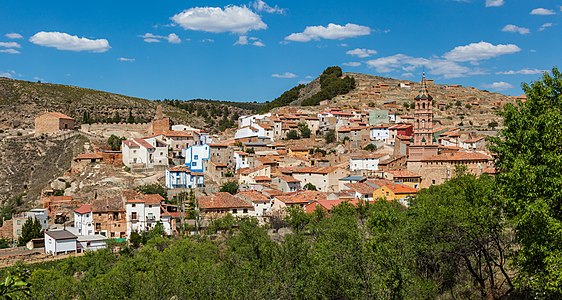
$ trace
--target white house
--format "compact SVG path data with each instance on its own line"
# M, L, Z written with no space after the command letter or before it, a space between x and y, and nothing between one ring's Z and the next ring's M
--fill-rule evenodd
M165 175L165 180L166 188L171 189L183 188L187 188L204 187L204 174L200 172L194 172L190 170L188 166L174 166L174 167L167 169Z
M309 183L315 186L318 191L327 192L339 192L339 179L347 176L348 172L341 168L332 166L330 167L303 167L290 170L290 172L285 175L293 175L291 176L299 181L303 189Z
M256 123L261 122L271 117L271 113L267 113L267 114L260 115L240 116L238 120L238 127L241 128L246 126L250 126Z
M84 204L74 211L74 227L77 231L78 235L94 235L94 226L92 208L92 204Z
M134 138L123 141L121 148L123 157L122 159L124 165L130 168L138 167L145 168L152 168L159 165L164 166L168 166L168 146L155 138L148 139L148 141L141 138Z
M107 242L106 244L107 237L106 237L102 235L79 235L77 239L77 251L79 252L90 251L95 251L101 249L103 249L107 247Z
M378 124L380 125L375 125L370 127L370 140L377 141L383 141L384 143L388 143L389 133L389 125L383 124Z
M133 231L142 232L147 231L153 228L157 222L166 222L166 219L161 219L161 203L164 199L163 197L157 194L147 195L141 195L132 199L127 200L126 205L127 238ZM168 228L165 234L171 234L170 225L168 224L163 224L165 229Z
M273 141L274 139L274 132L273 128L269 125L252 124L252 125L242 127L237 130L235 134L235 139L241 139L260 138L258 139L268 138Z
M255 191L242 191L244 192L239 192L236 196L244 200L247 202L251 202L254 207L255 216L260 217L267 213L271 211L272 206L272 202L270 198L263 194L259 192Z
M41 225L43 230L48 229L48 209L43 209L36 208L28 211L12 215L13 225L13 237L16 241L21 235L23 226L28 218L37 219Z
M364 155L358 155L350 157L349 163L350 171L354 172L371 173L378 171L378 167L381 157L386 156L379 154L368 154Z
M45 253L51 255L55 255L71 253L75 253L77 250L77 236L66 230L47 230L44 232L45 246Z
M240 151L236 151L235 153L234 151L235 166L235 170L243 169L244 168L248 168L249 166L248 155L249 157L248 153Z
M183 150L183 155L185 159L185 165L193 172L199 172L203 173L205 170L205 161L209 160L210 156L210 147L207 143L202 145L194 145L187 148Z

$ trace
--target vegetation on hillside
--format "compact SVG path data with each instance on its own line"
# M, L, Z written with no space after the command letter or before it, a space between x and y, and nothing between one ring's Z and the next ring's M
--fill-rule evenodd
M293 102L298 100L299 99L300 91L306 86L302 84L298 84L300 85L296 86L285 92L271 102L266 102L264 107L259 111L262 112L266 112L274 108L278 107L287 106L291 104Z
M317 93L311 97L303 100L301 105L306 106L313 106L318 105L322 101L331 99L337 96L346 94L355 88L355 78L348 76L342 78L343 72L339 66L333 66L328 68L320 75L320 79L321 90Z

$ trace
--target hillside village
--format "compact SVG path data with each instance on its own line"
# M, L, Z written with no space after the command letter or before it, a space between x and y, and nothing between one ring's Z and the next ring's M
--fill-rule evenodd
M424 76L420 82L402 82L357 88L354 97L343 95L314 107L287 106L275 109L268 113L239 116L236 129L214 134L183 124L173 124L159 105L151 122L140 124L81 124L73 118L59 112L47 112L35 117L34 138L55 138L68 135L78 135L88 139L64 176L56 179L43 189L34 209L14 214L10 220L3 220L0 237L15 242L21 237L23 225L29 217L39 219L45 236L31 240L26 247L44 249L46 255L77 253L105 247L110 239L130 239L131 235L154 230L156 225L168 235L193 234L200 232L225 216L257 218L261 224L271 226L284 216L289 208L299 208L310 214L319 209L328 212L339 203L346 202L356 205L360 202L395 201L408 208L410 198L422 189L443 183L459 172L469 172L475 175L495 173L493 158L487 150L486 137L496 132L477 123L469 129L440 120L442 102L435 101L432 95L437 88ZM363 104L381 96L380 90L388 91L407 88L412 96L407 107L394 101L384 102L380 108L369 105L354 105L352 99L363 96ZM160 187L165 193L147 193L141 190L145 186ZM107 147L107 139L117 140L117 146Z

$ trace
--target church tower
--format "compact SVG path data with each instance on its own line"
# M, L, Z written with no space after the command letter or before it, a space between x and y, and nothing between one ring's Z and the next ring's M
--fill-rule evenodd
M413 142L410 146L409 155L409 160L418 160L438 154L438 146L434 140L433 133L433 99L428 90L425 75L425 73L423 73L421 84L421 88L418 95L414 99L415 110L414 113L414 138Z

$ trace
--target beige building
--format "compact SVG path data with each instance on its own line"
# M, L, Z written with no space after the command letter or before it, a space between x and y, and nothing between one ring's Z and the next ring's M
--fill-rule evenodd
M300 181L302 189L309 183L315 186L318 191L327 192L339 192L339 179L346 177L348 175L348 171L338 167L302 167L282 171L288 175L292 175L292 177Z
M66 130L75 130L75 120L67 115L57 112L47 112L35 118L35 136L38 136L42 134L51 134Z

